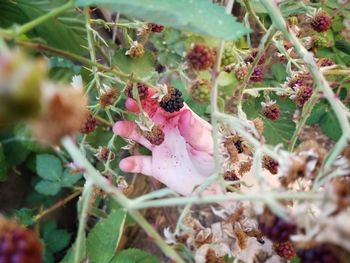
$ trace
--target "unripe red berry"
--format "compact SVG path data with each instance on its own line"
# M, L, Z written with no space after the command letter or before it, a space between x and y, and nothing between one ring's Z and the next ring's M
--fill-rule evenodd
M149 93L149 87L146 85L142 83L138 82L137 85L138 94L140 99L142 100L147 98ZM132 82L128 82L127 87L126 85L125 92L124 90L126 96L130 98L133 98L133 84Z
M248 68L245 66L239 66L241 67L237 67L234 72L237 79L237 80L242 81L245 79L248 74Z
M33 231L25 228L19 225L15 222L0 218L0 263L42 263L42 248L41 243L39 239Z
M330 16L325 12L323 11L319 11L313 18L311 24L314 30L318 32L324 32L328 30L331 26L332 20Z
M279 243L274 244L273 247L274 251L281 257L287 260L289 260L296 256L296 253L293 245L292 242L288 241L287 242Z
M159 33L163 31L164 30L164 26L162 25L157 24L153 23L149 23L148 26L152 32Z
M280 115L280 109L278 105L274 102L270 102L268 103L264 103L263 105L262 112L265 117L269 119L274 121L278 119L279 119Z
M295 99L296 104L300 107L301 107L309 100L312 95L313 91L313 88L310 86L302 86L298 88Z
M81 133L86 134L93 132L95 130L97 123L97 121L95 117L89 112L87 115L87 117L83 125L80 130Z
M195 70L205 70L210 68L214 65L215 61L215 56L216 58L215 52L213 49L204 44L199 43L195 43L187 53L186 57L189 67Z
M163 143L165 135L164 134L163 130L161 129L160 125L157 124L152 127L151 131L143 131L142 134L150 143L157 146Z
M250 78L250 81L253 82L262 82L264 79L264 73L261 67L258 67L254 68L253 72Z

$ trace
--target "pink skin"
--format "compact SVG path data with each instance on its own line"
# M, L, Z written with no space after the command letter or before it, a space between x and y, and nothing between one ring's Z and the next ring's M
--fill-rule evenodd
M188 108L186 104L180 111L173 113L168 113L159 107L157 102L150 98L152 94L143 102L143 108L149 115L155 123L161 125L165 135L165 141L159 146L152 145L142 136L136 130L136 123L129 121L118 121L113 128L114 133L123 137L136 141L152 151L152 156L132 156L121 160L119 166L122 171L130 173L141 173L155 178L173 190L183 195L190 195L195 187L204 182L206 178L214 173L213 146L211 134L211 126ZM136 102L131 99L127 99L126 104L126 108L130 111L137 112L138 108Z

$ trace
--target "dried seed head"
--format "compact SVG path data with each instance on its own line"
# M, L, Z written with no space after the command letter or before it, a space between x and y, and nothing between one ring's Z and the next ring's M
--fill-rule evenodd
M205 70L210 68L214 65L216 56L215 51L211 48L204 44L199 43L195 43L187 53L186 58L187 64L188 62L189 67L195 70Z
M224 258L225 257L220 257L216 255L216 252L212 249L208 249L205 257L206 263L224 263L226 262Z
M152 144L157 146L163 143L164 139L164 133L160 125L156 124L152 127L151 131L140 131L143 136Z
M247 160L247 161L240 163L239 169L238 172L240 176L242 176L246 173L250 171L252 166L252 162L251 160Z
M248 237L246 233L236 224L234 230L235 236L236 236L239 248L242 250L246 249L248 244Z
M73 135L79 132L86 119L87 109L86 111L87 103L87 99L84 95L82 90L71 88L62 88L55 91L49 100L42 116L32 121L32 128L34 136L40 140L53 145L57 145L62 137L69 135Z
M116 100L118 94L118 90L113 88L105 91L100 95L99 100L100 105L104 108L114 104Z
M112 152L110 150L107 146L103 146L103 147L100 146L96 155L97 159L101 161L103 161L114 160L115 156L116 155Z
M261 120L263 119L257 118L253 119L252 121L257 131L261 137L263 136L264 128L264 122Z
M134 41L131 46L130 48L125 54L130 56L132 58L138 58L143 56L145 51L144 50L144 46L140 43L136 41Z

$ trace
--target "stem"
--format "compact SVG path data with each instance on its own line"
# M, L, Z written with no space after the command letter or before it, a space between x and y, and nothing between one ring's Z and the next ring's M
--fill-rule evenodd
M193 196L185 197L167 198L165 199L148 201L140 203L138 202L132 202L130 206L134 209L143 209L152 207L175 206L193 204L200 204L219 203L225 201L231 200L238 201L256 201L265 202L266 195L267 197L277 200L320 200L325 197L321 193L305 192L294 192L272 193L268 193L264 192L264 193L245 195L247 194L237 194L233 193L229 194L211 195L205 196Z
M134 209L131 205L131 201L127 198L120 192L104 177L98 172L82 154L74 143L70 137L64 137L61 142L64 147L71 156L75 163L86 170L85 176L87 180L91 180L97 186L107 193L128 211L129 215L138 223L149 236L153 238L154 242L159 246L166 255L177 262L184 263L180 256L175 252L175 250L167 245L159 234L154 229L143 217L138 211L132 210Z
M296 128L291 139L291 142L288 148L289 151L293 152L294 149L299 136L303 126L304 126L306 122L318 100L318 94L315 92L303 108L301 118L297 124Z
M81 190L79 190L73 193L61 200L57 202L57 203L46 209L39 214L34 217L34 221L37 222L41 220L44 217L55 210L63 206L81 194Z
M263 23L261 22L259 18L256 14L254 10L252 9L250 4L250 0L243 0L245 6L249 14L254 18L261 29L265 32L267 32L267 30Z
M19 36L26 33L34 28L47 21L55 17L68 10L69 9L74 7L74 2L75 1L71 0L70 1L58 8L54 9L48 13L31 21L27 23L26 23L18 28L13 32L11 33L14 35Z
M224 48L225 41L221 39L219 45L217 49L217 54L215 64L212 71L211 82L211 115L212 133L214 157L216 171L221 171L220 163L218 139L218 124L216 116L217 108L218 85L218 78L220 74L221 61ZM226 6L225 12L230 15L234 2L233 0L229 0ZM218 172L218 178L223 178L220 176L220 172ZM223 179L220 179L220 182L223 183ZM222 185L223 188L223 184Z
M76 241L76 247L74 251L74 263L79 263L83 255L82 256L83 250L83 244L85 241L85 226L87 221L89 210L90 205L90 201L93 190L93 184L91 180L87 180L84 187L83 193L81 199L81 210L79 218L79 224Z

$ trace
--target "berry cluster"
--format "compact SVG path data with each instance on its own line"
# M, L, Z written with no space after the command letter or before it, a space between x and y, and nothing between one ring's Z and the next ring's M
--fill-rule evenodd
M94 131L96 127L97 123L97 121L95 117L89 112L85 121L80 130L81 133L84 134L88 134Z
M149 23L148 25L149 29L153 32L158 33L162 32L164 30L164 26L162 25L157 24L153 23Z
M200 103L209 103L210 99L210 90L211 90L210 86L210 82L206 80L201 80L203 79L195 81L192 85L191 84L190 91L191 95L194 100Z
M204 44L199 43L195 43L192 47L187 53L186 58L187 61L189 66L190 67L195 70L205 70L210 68L214 65L215 61L215 55L216 57L215 51L211 48Z
M0 218L0 263L42 263L42 247L40 241L34 232L19 225L17 223Z
M172 113L180 110L184 105L184 101L182 97L182 92L177 89L172 87L168 87L168 94L164 96L163 97L161 101L159 103L160 107L166 111Z
M138 82L137 85L138 94L140 99L142 100L147 98L149 93L149 87L146 85L142 83ZM128 83L124 91L126 96L130 98L133 98L133 93L132 95L133 89L133 85L131 81L130 83Z
M297 253L302 263L312 263L316 262L321 263L331 263L329 262L336 263L340 263L341 261L335 252L325 245L321 245L308 249L299 250Z
M293 223L292 222L288 222L283 219L273 215L272 216L271 214L272 218L268 218L271 220L265 220L264 217L260 218L259 223L259 228L263 234L267 237L272 241L277 242L285 242L289 240L290 235L294 234L297 230L297 226Z
M152 127L151 131L142 131L141 134L152 144L157 146L163 143L164 139L165 136L163 131L161 128L161 126L156 124Z
M301 107L309 100L312 95L313 91L313 89L311 86L305 85L306 86L301 86L297 88L297 94L296 92L295 102L297 105L297 106Z
M262 67L255 67L251 76L250 79L251 82L262 82L264 79L264 73Z
M289 260L296 256L296 253L293 245L292 242L288 241L287 242L279 243L275 243L273 246L274 251L281 257L287 260Z
M327 13L323 11L319 11L313 18L311 24L314 30L318 32L324 32L328 30L331 27L332 19Z
M234 63L236 59L236 56L234 52L232 52L232 48L229 47L225 47L222 55L221 65L224 66L226 66Z
M280 115L280 109L278 104L274 102L270 102L268 103L264 103L262 108L262 112L265 117L269 119L274 121L278 119L279 119Z

